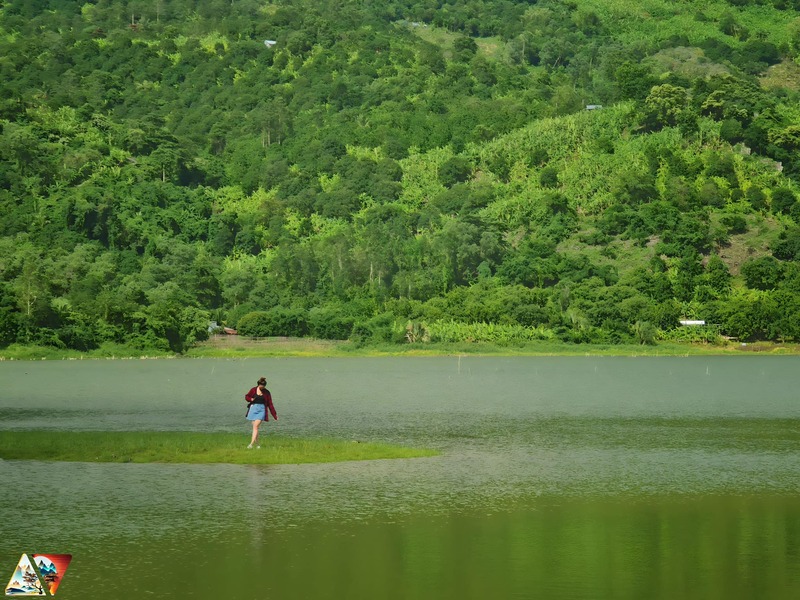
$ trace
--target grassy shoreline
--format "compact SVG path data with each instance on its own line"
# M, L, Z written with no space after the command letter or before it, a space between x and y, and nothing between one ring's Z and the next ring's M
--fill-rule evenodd
M219 463L232 464L301 464L427 457L438 455L437 450L416 448L381 443L339 440L327 438L301 439L264 435L259 438L261 449L246 449L250 433L140 432L106 432L0 431L0 459L83 462L207 464Z
M332 341L303 338L271 338L256 340L241 338L224 338L198 344L183 355L154 351L145 351L121 345L105 346L93 351L85 352L48 347L15 345L0 349L0 361L31 360L139 359L190 358L255 358L278 357L343 357L422 356L621 356L629 357L712 355L728 356L748 354L787 355L800 355L800 344L784 344L765 342L743 344L732 342L721 345L663 342L653 346L628 345L571 344L560 342L534 342L519 346L504 346L486 343L357 345L348 341Z

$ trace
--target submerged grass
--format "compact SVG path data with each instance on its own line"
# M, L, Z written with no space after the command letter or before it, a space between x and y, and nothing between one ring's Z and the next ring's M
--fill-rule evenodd
M380 443L324 439L300 439L262 435L259 440L261 449L246 449L250 434L177 432L90 432L0 431L0 457L4 460L33 460L87 462L154 463L292 464L355 461L382 459L427 457L439 454L436 450L398 446Z

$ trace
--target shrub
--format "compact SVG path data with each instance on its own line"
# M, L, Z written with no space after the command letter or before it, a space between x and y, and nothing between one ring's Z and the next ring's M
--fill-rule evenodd
M272 320L273 331L271 335L280 336L302 336L308 334L308 329L307 314L305 310L292 308L275 308L268 312Z
M735 144L743 141L744 130L741 124L738 120L731 118L722 121L720 132L720 137L732 144Z
M739 234L746 233L748 229L746 220L743 215L733 214L727 214L722 216L720 222L726 229L728 233L735 234Z
M551 330L541 326L535 327L527 327L519 325L504 325L489 323L460 323L453 321L438 321L425 325L430 341L447 343L460 342L489 342L502 345L514 343L520 343L535 340L549 340L556 337Z
M328 309L312 309L309 314L308 323L309 332L313 336L322 339L344 340L349 338L353 329L354 321L353 317L343 315L336 311Z
M265 337L269 335L270 321L268 313L264 311L255 311L246 314L240 318L236 326L239 334L252 337Z
M752 289L767 290L776 288L783 277L783 268L780 262L775 258L771 256L764 256L744 263L741 268L741 273L748 287Z
M766 196L760 188L754 186L750 186L745 194L745 198L750 204L754 210L758 211L766 208Z
M406 331L404 327L397 324L394 315L387 313L382 313L368 320L356 322L353 326L350 339L357 343L373 342L392 343L400 343L406 340Z
M710 325L704 326L683 326L663 332L659 337L663 340L685 343L704 343L717 344L722 341L721 333L719 326Z
M438 172L438 177L441 184L447 187L450 187L457 183L465 182L470 177L472 170L470 163L465 159L461 157L453 157L441 165Z
M605 233L598 230L594 230L594 231L582 234L579 239L584 243L590 245L603 245L607 244L611 241L611 237Z
M800 259L800 227L795 226L787 229L780 233L777 242L773 245L772 250L774 256L779 259L788 261Z
M788 188L782 187L774 190L772 194L771 203L772 212L776 213L789 214L794 206L797 202L796 196L792 190Z
M306 311L298 309L283 308L279 307L266 311L257 311L246 314L239 321L237 325L238 332L242 335L253 337L286 336L302 336L308 334L308 325Z
M540 173L539 181L541 186L545 188L555 188L559 186L558 176L559 172L558 169L552 166L548 166L543 169Z

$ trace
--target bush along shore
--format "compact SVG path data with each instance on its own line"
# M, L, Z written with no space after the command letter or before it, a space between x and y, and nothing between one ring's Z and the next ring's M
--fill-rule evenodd
M246 449L250 434L241 433L151 432L65 432L43 431L2 431L0 435L0 460L25 460L126 463L174 463L283 464L317 463L426 457L434 456L439 453L433 449L414 448L375 442L363 442L355 440L320 439L300 439L272 436L261 436L261 448Z

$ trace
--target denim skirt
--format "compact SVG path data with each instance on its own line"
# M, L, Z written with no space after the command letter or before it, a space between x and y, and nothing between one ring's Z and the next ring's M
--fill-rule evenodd
M262 420L262 421L266 419L266 408L264 404L251 404L248 411L246 419L252 421L258 420Z

